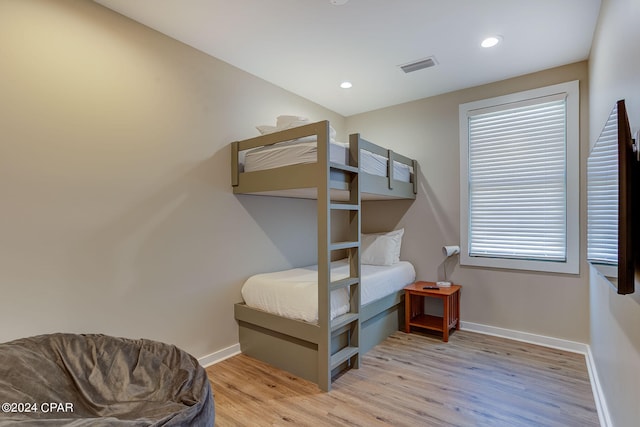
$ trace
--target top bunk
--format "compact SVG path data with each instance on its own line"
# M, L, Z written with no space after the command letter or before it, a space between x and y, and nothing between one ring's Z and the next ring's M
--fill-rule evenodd
M415 199L417 191L417 161L367 141L358 134L349 135L349 144L334 141L335 132L327 120L267 133L260 136L231 143L231 168L233 192L237 194L250 194L298 198L318 199L318 188L328 185L333 200L347 200L350 179L357 173L362 200Z

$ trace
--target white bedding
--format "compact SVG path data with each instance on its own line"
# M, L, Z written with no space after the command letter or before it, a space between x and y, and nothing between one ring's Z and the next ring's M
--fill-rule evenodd
M317 265L270 273L265 273L252 276L244 284L242 290L243 299L248 306L289 318L316 323L318 318L317 289ZM401 289L405 286L415 281L415 269L411 263L404 261L389 266L361 265L362 282L361 287L361 304L365 305ZM348 289L334 290L331 295L331 319L348 312L350 308ZM349 273L349 266L346 260L332 262L332 281L348 277Z
M269 169L303 163L313 163L317 161L317 140L313 137L298 140L275 144L271 146L262 147L246 152L244 157L243 170L247 172ZM387 158L365 150L361 150L361 170L367 173L382 176L387 176ZM349 147L346 143L331 141L330 146L330 161L335 163L346 164L348 160L348 153ZM409 166L398 162L394 162L394 179L406 182L410 182L411 171Z

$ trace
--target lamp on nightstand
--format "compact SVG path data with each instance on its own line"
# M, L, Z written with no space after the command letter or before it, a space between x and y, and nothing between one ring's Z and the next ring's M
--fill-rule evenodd
M444 281L438 281L437 284L438 287L451 287L451 282L447 280L446 267L447 260L451 257L460 253L460 247L456 245L452 245L450 246L443 246L442 249L443 255L446 257L443 265L444 269Z

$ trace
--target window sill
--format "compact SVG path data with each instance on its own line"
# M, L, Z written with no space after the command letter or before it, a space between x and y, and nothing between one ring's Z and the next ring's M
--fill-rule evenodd
M568 274L579 274L579 263L577 259L570 259L564 262L511 259L502 258L471 256L461 254L460 259L460 265L465 266L482 267L503 269L520 270L539 272L544 272Z

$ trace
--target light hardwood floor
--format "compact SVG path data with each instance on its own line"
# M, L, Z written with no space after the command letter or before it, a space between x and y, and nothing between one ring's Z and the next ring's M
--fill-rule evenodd
M335 380L329 393L322 393L316 385L246 356L238 355L207 368L214 392L216 411L216 426L430 426L543 426L582 427L599 425L584 356L510 340L464 331L455 331L447 344L432 336L397 332L363 356L360 369L348 371Z

